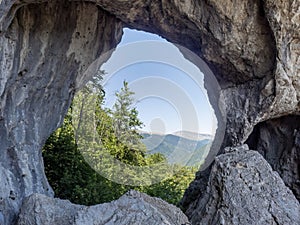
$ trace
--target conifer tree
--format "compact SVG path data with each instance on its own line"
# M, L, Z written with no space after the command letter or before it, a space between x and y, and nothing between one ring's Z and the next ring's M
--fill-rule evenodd
M142 142L142 136L138 133L138 129L142 128L143 124L141 120L138 117L138 113L137 109L133 106L134 102L134 92L130 91L128 86L128 82L124 81L123 86L119 92L116 92L116 101L113 107L112 117L113 119L114 131L115 135L119 141L125 145L126 157L128 157L128 162L130 163L134 162L138 162L137 165L145 165L145 160L146 146Z

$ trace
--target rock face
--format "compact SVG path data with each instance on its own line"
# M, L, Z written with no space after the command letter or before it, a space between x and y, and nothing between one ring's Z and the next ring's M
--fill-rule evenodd
M25 200L18 220L17 225L50 225L54 224L75 225L95 224L99 225L112 224L124 225L133 224L140 224L155 225L159 224L166 225L185 225L189 224L187 217L181 212L181 210L157 198L153 198L136 191L130 191L119 199L113 202L89 207L85 206L75 205L65 200L56 199L45 196L46 195L34 194Z
M18 212L24 197L37 193L53 196L53 192L45 177L41 153L41 149L46 139L61 122L68 108L76 87L80 85L80 81L89 65L102 53L115 46L121 35L119 21L94 5L86 3L72 3L61 1L51 3L35 4L24 6L16 12L7 31L1 33L0 40L0 100L1 104L0 111L0 150L1 154L0 161L0 211L4 217L5 224L12 224ZM1 1L1 10L3 4L9 1Z
M257 151L248 150L248 146L245 145L238 148L227 148L228 152L217 157L210 175L208 188L204 194L187 212L192 224L230 224L234 225L245 224L263 224L267 225L272 224L288 224L292 225L300 224L300 205L290 189L287 188L277 173L273 171L269 165Z
M277 171L282 178L285 183L293 192L298 200L300 200L300 170L299 166L300 158L300 116L287 116L284 117L263 122L257 125L247 141L248 145L253 149L257 149L271 165L273 169Z
M295 125L299 119L285 119L292 115L300 115L300 0L244 0L238 1L226 0L222 1L214 0L199 1L193 0L91 0L87 1L57 0L1 0L0 5L0 178L0 224L10 225L14 223L24 199L34 193L44 194L51 197L53 194L44 175L41 148L44 142L51 132L59 126L75 92L89 77L93 70L107 59L108 55L102 54L116 46L121 37L122 25L156 33L174 43L187 47L203 59L213 72L220 85L219 96L213 96L215 90L210 86L209 77L205 75L205 86L219 122L226 121L225 138L218 128L216 141L222 142L222 148L212 152L210 158L215 156L215 152L223 153L224 148L243 144L247 140L251 147L258 148L299 199L299 126ZM214 182L218 182L218 169L222 179L236 181L228 174L222 174L222 171L237 171L221 164L221 155L217 160L210 178L211 168L198 173L196 179L187 191L182 203L194 223L201 223L201 218L197 216L195 205L200 204L209 214L202 220L210 221L209 216L215 211L220 213L218 218L230 221L226 213L233 212L236 206L225 201L231 208L226 211L221 205L214 206ZM277 208L273 205L263 211L266 221L285 222L288 215L292 215L294 211L287 212L284 208ZM259 169L265 172L266 181L276 180L291 201L290 207L295 207L294 201L278 177L274 175L264 161L259 158ZM282 199L269 184L264 194L262 189L254 189L250 192L255 196L262 194L266 202L273 203ZM239 160L243 154L258 158L257 154L242 151L230 160ZM237 222L245 214L241 212L231 219ZM249 202L249 214L258 215ZM206 197L207 202L200 201L208 192L212 197ZM274 201L268 197L268 192L274 193ZM225 109L219 107L220 101L224 101ZM253 130L255 139L248 139ZM241 200L248 197L239 192ZM286 215L279 218L276 211ZM231 158L228 152L224 157ZM275 137L280 139L276 145ZM207 185L210 191L206 192Z

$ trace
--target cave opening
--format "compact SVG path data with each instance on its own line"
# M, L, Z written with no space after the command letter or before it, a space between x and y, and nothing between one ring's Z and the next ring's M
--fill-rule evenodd
M0 6L4 7L1 13L2 72L3 78L1 87L3 108L1 112L2 149L1 169L2 183L0 223L13 224L18 217L24 221L44 221L52 223L61 219L53 215L60 215L65 222L75 215L80 219L84 217L90 221L94 219L85 215L101 215L93 206L91 211L85 207L73 205L66 209L65 201L55 200L45 177L40 148L45 139L60 123L77 87L77 80L84 79L83 71L100 54L119 42L120 30L123 24L142 29L149 29L193 50L206 61L218 77L228 104L228 139L225 143L236 144L243 140L255 123L264 119L297 112L297 107L288 100L289 96L298 97L293 75L296 63L294 51L298 42L292 38L298 35L295 29L295 10L281 4L269 1L265 4L242 2L230 4L225 9L223 4L202 1L192 5L187 2L162 2L150 1L125 2L97 1L89 2L57 1L1 1ZM71 114L66 116L64 125L50 137L44 150L46 171L50 182L58 197L69 199L73 202L88 205L109 201L118 197L133 186L112 183L110 179L105 179L88 164L78 149L73 128L74 119ZM268 216L268 221L282 221L280 215L287 215L288 220L297 216L297 205L289 204L290 198L286 198L285 191L278 200L284 204L275 204L283 209L279 216L271 212L278 212L277 208L261 206L259 210L255 210L255 201L246 201L245 193L249 196L256 194L258 201L268 191L275 200L277 192L269 187L265 184L258 193L251 187L250 192L244 192L249 185L237 194L226 190L222 184L215 186L211 182L205 190L216 188L216 195L211 195L212 203L198 194L194 197L204 201L188 201L194 222L205 223L202 216L205 213L210 221L230 221L233 212L236 220L246 218L254 222L258 212ZM145 134L169 133L166 123L157 115L144 130ZM150 195L166 194L156 182L152 189L147 189ZM109 133L111 118L97 107L97 113L108 121L108 128L104 130ZM231 184L232 178L230 172L221 174L219 167L214 171L222 175L219 180L228 179ZM104 133L112 147L119 140ZM117 170L112 170L110 176L132 168L122 167ZM219 98L207 95L214 108ZM274 98L278 101L268 116L269 106ZM135 159L139 159L140 154L133 155L134 151L125 151ZM181 191L169 185L168 196L173 191ZM112 150L122 158L124 154L113 147ZM86 127L99 133L97 125ZM142 115L141 101L134 106L141 107L136 110ZM190 60L189 54L180 48L181 53ZM287 10L291 16L278 18L278 15L284 15ZM204 81L207 91L212 92L213 88L207 88L210 84ZM232 195L242 200L238 203L232 200ZM91 151L91 157L97 157L98 151ZM49 196L47 202L43 201L46 196L36 195L40 193ZM136 166L140 161L136 160L129 165ZM94 142L94 135L86 138ZM280 37L291 37L287 42ZM124 219L118 214L112 218ZM104 95L99 94L98 104ZM177 216L182 214L172 213L170 217ZM164 214L161 218L167 218L170 214ZM203 183L200 178L194 182ZM216 215L216 209L222 214ZM138 214L133 212L133 219ZM167 102L160 98L159 102ZM295 125L298 121L291 120ZM203 208L195 207L202 204ZM67 150L62 152L62 146ZM159 49L158 53L165 53Z
M113 111L113 106L116 101L115 93L121 89L124 81L128 82L128 86L133 93L133 105L137 110L140 118L143 124L139 131L147 137L146 145L153 150L160 145L167 135L174 136L195 141L212 141L216 131L217 125L217 120L212 107L209 101L206 89L204 87L204 75L198 67L184 57L178 48L174 45L158 35L142 31L124 28L122 39L110 59L100 68L105 74L102 83L105 94L105 106ZM196 147L194 143L190 143L189 148ZM183 161L176 161L176 163L183 164L188 163Z
M75 97L69 113L66 117L63 126L53 133L46 143L43 150L46 174L50 184L55 191L56 196L80 204L91 205L110 201L118 198L130 189L135 189L153 196L159 197L173 204L178 204L189 185L195 178L195 174L200 168L205 169L212 160L204 161L209 154L214 156L219 149L214 139L218 126L217 118L204 85L204 74L201 70L202 60L200 66L194 63L196 57L182 46L176 46L159 36L151 33L124 28L121 41L106 63L102 65L97 74L92 80L90 96L95 100L89 101L84 87ZM106 156L91 157L90 145L86 145L86 139L91 140L85 131L102 135L98 140L101 144L101 150L109 148L109 153L121 161L121 165L110 159L103 160ZM97 121L91 124L85 121L80 123L85 125L84 142L77 139L78 124L75 120L81 120L83 103L93 109L100 106ZM131 130L125 133L131 137L119 136L112 139L110 135L116 132L114 123L116 114L117 102L122 109L122 104L128 104L126 112L122 111L121 119L129 124L120 124ZM134 140L143 148L142 154L138 153L133 145L125 147L118 144L123 139ZM89 114L90 109L84 108L86 116L90 120ZM150 167L150 170L141 171L139 167ZM216 86L216 80L214 84L206 84L206 88ZM210 151L213 142L215 151L212 155ZM98 88L102 89L101 94L93 92ZM138 135L133 134L132 130L137 130ZM206 82L213 79L206 77ZM128 89L126 93L125 84ZM99 104L99 95L101 99Z
M292 191L297 199L300 200L300 185L299 181L300 177L300 168L298 164L300 157L300 116L296 115L289 115L265 121L260 123L255 126L251 134L248 138L246 142L250 149L256 149L266 160L271 165L273 170L277 171L280 176L284 182Z

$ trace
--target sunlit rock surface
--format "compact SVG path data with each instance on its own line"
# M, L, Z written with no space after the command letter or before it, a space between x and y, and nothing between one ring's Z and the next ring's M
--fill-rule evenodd
M119 199L112 202L89 207L85 206L75 205L65 200L55 199L39 194L35 194L26 199L23 206L18 220L17 225L51 225L55 224L72 225L89 225L93 224L102 225L117 224L117 225L140 224L155 225L159 224L164 225L188 225L189 223L187 218L180 209L161 200L161 199L150 197L148 195L140 193L136 191L130 191Z
M209 157L214 159L216 152L222 153L223 148L243 144L248 138L257 124L266 122L268 128L262 128L262 134L268 134L271 129L267 122L276 118L281 123L287 123L284 116L300 114L300 1L294 0L247 0L235 1L157 0L92 0L86 1L48 0L1 0L0 5L0 165L0 223L7 225L14 224L24 199L34 193L54 196L44 174L41 153L42 145L52 131L60 125L75 92L88 78L87 68L97 59L100 66L110 55L98 58L102 54L116 46L121 37L122 25L156 33L176 44L182 45L190 49L205 61L213 72L222 89L216 90L211 86L209 77L205 77L205 85L220 125L226 122L225 138L217 129L216 142L223 142L221 149L216 143ZM300 162L291 160L282 164L276 152L274 139L261 136L257 148L262 153L273 152L264 156L298 197L299 191L298 171L293 172ZM207 181L211 171L210 167L205 171L198 173L195 181L186 192L182 204L195 223L200 223L201 219L190 211L199 201L210 209L210 203L200 201L206 192L206 188L212 189L214 184ZM294 159L295 149L283 149L284 159ZM286 137L292 139L289 135L296 135L299 129L293 133L290 127ZM225 108L220 108L220 101L224 102ZM251 190L254 195L262 192ZM233 179L229 173L225 179Z
M41 149L48 136L60 125L69 106L76 89L82 83L86 69L103 53L114 47L121 36L121 27L119 21L93 4L83 3L71 3L67 1L51 1L51 3L33 4L23 6L15 13L8 29L0 34L0 152L0 211L4 218L4 224L13 224L24 198L34 193L40 193L53 197L53 192L45 177L42 159ZM8 1L1 1L1 10ZM101 58L99 64L105 60Z
M289 224L293 225L300 224L300 205L290 189L286 187L284 183L277 173L273 171L271 167L267 162L257 151L249 150L247 145L235 148L228 148L226 153L217 157L209 178L208 187L203 195L187 212L192 224L249 224Z

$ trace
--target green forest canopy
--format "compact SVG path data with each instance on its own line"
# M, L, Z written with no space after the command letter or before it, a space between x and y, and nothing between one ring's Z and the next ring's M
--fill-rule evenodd
M55 131L48 139L43 149L43 154L46 174L50 184L54 190L56 197L67 199L77 204L92 205L111 201L118 198L129 190L134 189L148 194L152 196L159 197L173 204L178 204L190 182L194 179L194 175L197 168L177 165L169 165L177 172L171 177L167 177L160 182L149 186L130 186L116 183L106 178L95 172L85 160L78 148L75 136L72 110L71 106L62 126ZM143 124L138 117L138 111L133 106L133 92L129 90L128 83L124 81L123 86L119 92L116 92L116 102L112 111L103 107L105 93L97 87L93 86L76 95L74 101L81 101L87 98L90 90L97 91L97 106L94 112L96 120L96 131L100 138L102 146L115 158L129 165L142 166L148 166L162 162L166 162L166 158L161 153L147 154L146 146L142 143L142 137L137 131Z

